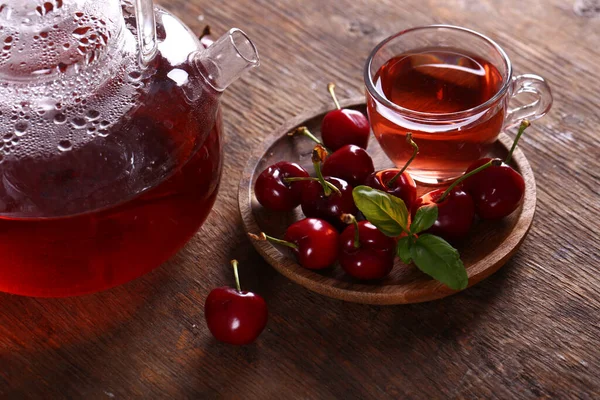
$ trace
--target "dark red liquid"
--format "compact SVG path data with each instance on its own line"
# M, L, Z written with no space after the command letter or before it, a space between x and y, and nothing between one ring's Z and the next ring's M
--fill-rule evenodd
M28 190L29 196L20 201L10 198L3 203L5 214L0 217L0 291L35 296L70 296L98 291L129 281L161 265L189 240L206 218L216 198L221 172L221 121L217 94L205 88L201 97L195 101L188 100L178 85L166 77L172 66L160 56L156 60L156 72L149 83L150 88L139 100L140 105L114 127L106 138L99 138L82 147L53 158L28 159L2 171L4 188L8 181ZM22 218L16 210L25 209L23 205L34 204L46 213L43 218ZM130 157L139 160L129 179L122 172L129 166L120 155L125 148L134 149ZM129 189L139 181L147 182L151 187L137 195ZM94 211L77 212L77 207L86 208ZM176 165L170 169L162 175L166 165ZM115 179L102 184L105 177Z
M143 194L121 205L101 211L76 216L53 219L13 220L0 219L0 291L37 296L69 296L102 290L125 282L137 277L158 266L169 258L188 241L206 218L215 200L221 171L220 127L216 124L202 146L183 167L163 183Z
M486 60L458 50L446 49L422 49L394 57L381 66L375 77L375 83L385 98L397 105L409 110L434 114L461 112L479 106L493 97L501 89L503 77L496 67ZM373 130L386 154L401 168L412 153L412 147L406 143L406 133L413 132L413 138L420 148L420 153L411 165L411 172L418 177L441 181L459 176L471 162L485 153L500 131L504 118L505 106L503 102L494 105L489 112L471 118L469 123L451 118L444 119L422 116L417 120L394 111L382 115L371 98L369 102L369 114Z

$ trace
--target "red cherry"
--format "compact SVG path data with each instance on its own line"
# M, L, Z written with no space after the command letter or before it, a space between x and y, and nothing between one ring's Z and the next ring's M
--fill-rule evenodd
M400 171L399 169L393 168L377 171L368 176L363 185L365 185L388 193L403 200L408 210L411 209L417 197L417 191L416 184L412 177L406 172L402 172L395 180L390 183L391 179L395 177Z
M367 221L356 222L353 216L347 216L346 221L353 222L343 232L340 236L340 246L339 261L342 268L350 275L356 278L365 280L380 279L388 275L393 267L395 255L395 249L396 245L395 240L385 235L369 222Z
M412 139L412 133L407 133L407 141L413 148L413 153L411 157L401 169L391 168L377 171L368 176L364 183L364 185L380 190L399 198L403 200L408 210L411 210L412 206L416 199L417 195L416 183L406 170L410 164L418 154L419 148Z
M333 177L323 177L321 169L321 163L328 153L321 145L317 145L313 150L312 157L313 164L317 177L310 181L305 182L302 193L301 202L302 211L307 217L324 219L339 229L344 229L345 226L340 219L342 214L353 214L358 211L354 203L352 193L353 187L344 180Z
M328 112L323 119L321 129L321 135L324 145L331 150L335 151L346 145L351 144L366 149L368 145L370 130L369 123L365 115L356 110L348 109L341 109L341 108L335 96L334 89L335 85L330 82L328 89L338 109Z
M297 249L292 249L298 258L300 264L306 268L313 269L323 269L333 264L337 260L339 235L335 228L330 224L323 220L315 218L305 218L289 226L284 236L285 240L297 245Z
M362 185L369 175L374 172L374 167L372 159L364 149L354 145L347 145L342 147L327 157L324 162L322 167L322 171L324 175L336 177L344 180L353 186Z
M352 193L353 187L343 180L335 177L325 177L324 180L337 188L337 191L333 191L328 195L326 194L322 184L316 181L307 181L302 192L301 203L301 207L305 216L313 218L320 218L327 221L339 229L343 229L346 225L341 222L340 218L342 214L356 214L357 210L353 198Z
M207 326L214 337L218 340L229 344L240 345L248 344L254 341L266 326L268 315L267 305L262 297L251 292L244 291L240 289L236 260L232 260L236 281L237 290L229 287L220 287L212 290L206 299L204 309Z
M509 215L518 208L523 198L525 190L525 182L522 176L507 164L501 162L501 165L493 165L467 178L464 183L464 187L471 195L475 204L476 213L483 219L498 219ZM467 170L467 173L493 160L489 158L483 158L471 164Z
M286 182L284 178L301 177L309 177L309 174L299 164L282 161L274 164L265 169L258 177L255 184L255 194L260 204L269 209L277 211L290 211L300 204L303 182Z
M290 247L303 267L316 270L327 268L337 260L339 235L335 228L324 220L313 218L306 218L296 222L289 226L284 235L284 240L275 238L261 232L260 235L248 234L253 240L267 240L285 246Z
M483 219L497 219L505 217L517 209L523 198L525 190L525 183L523 177L508 165L519 140L524 131L530 126L530 122L525 119L521 123L513 144L504 162L500 160L487 158L478 160L469 167L465 175L465 188L473 197L477 214Z
M422 206L433 204L437 204L438 210L438 217L432 226L426 232L437 235L449 241L460 239L468 234L475 215L474 202L470 195L460 188L452 188L444 200L439 201L445 191L444 189L438 189L427 193L416 200L412 210L412 215L413 219L418 209Z

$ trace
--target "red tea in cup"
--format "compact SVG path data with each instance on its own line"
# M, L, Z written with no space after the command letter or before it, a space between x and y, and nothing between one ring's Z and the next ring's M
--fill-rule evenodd
M365 73L369 117L374 134L388 157L400 168L412 154L412 148L406 141L406 133L411 132L421 151L408 169L415 179L427 183L444 183L461 175L470 163L486 154L503 127L515 125L523 118L537 119L548 111L552 100L549 89L541 77L526 75L513 78L510 62L500 47L484 36L462 28L446 26L431 26L407 30L387 39L375 48L368 61ZM537 93L538 100L527 107L514 110L507 109L510 98L523 91Z

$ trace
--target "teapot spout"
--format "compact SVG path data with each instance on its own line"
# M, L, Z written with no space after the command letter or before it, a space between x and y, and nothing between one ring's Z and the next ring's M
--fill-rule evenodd
M207 48L190 54L190 62L209 85L215 90L219 92L223 91L246 71L259 65L259 58L257 50L254 44L244 32L237 28L233 28Z

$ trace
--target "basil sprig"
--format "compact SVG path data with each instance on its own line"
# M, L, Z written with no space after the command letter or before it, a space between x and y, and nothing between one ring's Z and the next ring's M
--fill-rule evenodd
M384 192L365 186L357 186L353 191L353 197L356 205L369 222L376 226L381 232L390 237L405 235L398 240L396 250L399 257L404 263L412 262L423 272L454 290L462 290L468 286L468 275L457 250L442 238L431 234L418 234L428 229L434 224L438 216L438 209L436 205L423 206L418 209L412 222L409 227L408 220L408 211L403 200Z
M402 199L390 195L382 191L377 190L367 186L358 186L353 189L353 198L356 205L366 218L384 234L391 237L395 237L400 235L408 229L408 211L406 206Z

